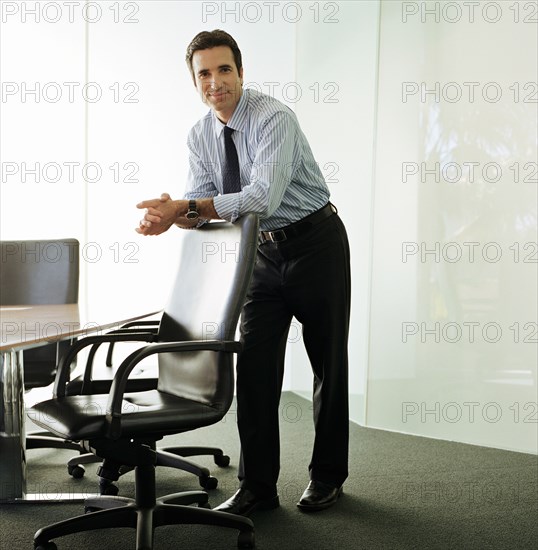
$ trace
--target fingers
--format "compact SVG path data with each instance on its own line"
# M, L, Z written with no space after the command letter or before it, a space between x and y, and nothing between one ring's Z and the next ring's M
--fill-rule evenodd
M160 199L151 199L153 200L149 200L143 201L141 202L136 205L137 208L142 209L152 207L158 207L161 203Z
M151 207L147 209L143 219L139 222L141 227L151 227L152 222L157 224L162 221L162 213L155 209Z
M152 221L159 221L163 217L163 213L161 211L151 207L150 207L146 210L145 219ZM151 220L151 217L155 217L159 219L157 220Z
M149 229L150 228L143 224L145 223L144 220L141 220L139 226L134 230L138 233L145 236L149 234L148 231Z
M158 235L163 232L161 228L156 227L152 227L151 223L144 220L141 220L139 227L135 228L136 232L144 236L149 236Z
M153 224L159 224L161 221L161 215L153 215L146 211L145 217L139 221L139 227L135 229L137 233L145 235L158 234L161 232L156 226L152 228ZM157 210L151 209L158 214L159 214Z
M137 204L136 207L140 209L152 207L159 207L161 203L166 202L171 199L170 195L167 193L162 193L159 199L154 199L143 201Z
M161 208L163 204L171 200L169 193L162 193L159 199L153 199L140 202L135 206L139 209L145 209L146 211L142 220L140 220L139 225L135 230L138 233L145 236L152 235L157 235L165 231L167 228L162 226L163 212L158 208Z

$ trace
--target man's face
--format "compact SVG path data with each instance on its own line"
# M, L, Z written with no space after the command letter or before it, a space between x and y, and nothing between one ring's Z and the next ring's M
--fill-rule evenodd
M243 73L242 69L238 72L231 49L227 46L218 46L213 48L197 51L193 54L192 63L196 87L204 103L208 105L223 122L227 122L232 115L238 103L242 93L242 79Z

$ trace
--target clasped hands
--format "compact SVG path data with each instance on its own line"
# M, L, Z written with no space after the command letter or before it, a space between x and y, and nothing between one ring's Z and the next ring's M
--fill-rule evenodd
M168 193L163 193L160 198L143 201L137 204L137 208L146 210L144 216L140 221L139 226L135 229L139 234L146 235L158 235L163 233L169 229L174 223L183 222L179 218L185 215L188 209L188 200L172 200ZM184 217L185 222L189 221Z

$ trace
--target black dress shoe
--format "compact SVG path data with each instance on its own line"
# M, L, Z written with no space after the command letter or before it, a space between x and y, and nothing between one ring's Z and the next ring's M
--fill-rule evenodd
M279 506L279 499L278 495L268 498L261 498L248 489L240 488L231 498L215 508L213 510L244 516L248 516L256 510L268 510L276 508Z
M302 511L317 511L322 510L331 506L337 501L342 492L342 486L337 487L318 481L311 480L297 505Z

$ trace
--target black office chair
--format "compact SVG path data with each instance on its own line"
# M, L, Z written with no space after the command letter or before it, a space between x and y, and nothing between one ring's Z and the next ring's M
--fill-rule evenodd
M10 306L68 304L78 302L79 279L79 242L73 238L49 240L18 240L0 241L0 306ZM54 381L59 357L70 348L71 342L63 341L25 350L23 356L25 390L48 386ZM45 432L34 432L27 434L26 449L43 448L66 448L77 449L76 444L58 439Z
M239 529L238 547L254 547L254 525L248 518L207 509L208 493L201 491L178 493L157 499L155 482L156 442L166 435L175 434L214 424L223 418L231 405L234 387L233 354L240 350L241 344L235 340L235 332L255 260L259 221L255 215L246 215L233 224L225 222L210 223L196 231L185 231L179 270L171 298L162 316L158 332L134 328L117 333L88 337L78 341L61 360L55 382L54 397L33 407L29 413L37 424L63 438L80 442L85 449L104 459L98 475L109 479L118 479L118 469L123 465L134 467L136 498L104 496L87 499L84 506L88 513L40 529L34 537L34 548L41 550L56 549L52 539L77 532L110 527L136 527L136 550L152 549L154 527L176 524L203 524ZM146 342L144 346L129 355L119 366L108 394L65 396L70 363L81 349L98 343L119 341ZM158 357L158 386L154 390L126 393L129 374L141 360L153 355Z
M218 485L218 479L210 474L210 470L186 458L193 456L212 456L215 464L221 467L227 467L230 463L230 457L224 454L221 448L210 446L166 446L157 448L157 466L166 466L189 472L197 476L201 487L207 490L215 489ZM95 355L102 342L98 342L92 346L84 372L68 384L66 388L66 395L89 395L97 393L107 393L111 388L112 379L93 378L93 363ZM79 479L83 477L85 473L84 465L102 461L99 457L92 453L82 453L71 458L67 464L68 472L72 477ZM135 330L141 330L151 331L157 334L159 321L135 321L125 324L117 333L127 334ZM157 387L157 379L149 378L143 373L139 378L129 379L128 386L129 392L153 389ZM117 495L119 490L117 485L108 479L102 478L99 485L99 493L107 495ZM108 367L112 367L112 354L114 347L114 342L110 342L105 362ZM133 468L125 465L119 471L120 475L130 472Z

